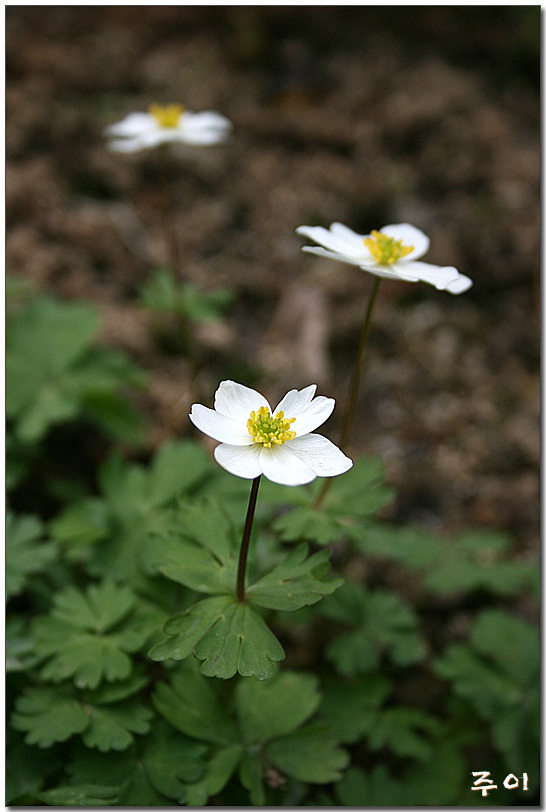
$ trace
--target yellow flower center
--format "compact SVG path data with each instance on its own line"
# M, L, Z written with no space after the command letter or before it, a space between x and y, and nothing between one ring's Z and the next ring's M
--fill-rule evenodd
M269 448L274 444L282 445L287 441L296 438L296 432L289 429L289 426L294 422L296 418L286 419L282 411L278 411L274 417L271 413L269 408L262 406L257 411L252 411L247 422L248 431L255 443L260 443Z
M154 117L161 127L168 128L176 128L178 125L183 114L184 110L183 106L179 104L173 104L162 107L156 104L154 104L149 107L149 113Z
M402 240L396 240L386 234L373 229L371 236L364 238L364 243L377 262L382 265L389 265L406 256L414 250L414 246L407 246L403 244Z

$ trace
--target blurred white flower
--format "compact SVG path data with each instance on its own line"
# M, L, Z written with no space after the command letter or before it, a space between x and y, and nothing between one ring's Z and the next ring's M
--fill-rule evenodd
M352 467L352 461L333 443L321 435L310 433L327 420L334 408L335 400L321 396L315 397L316 385L311 385L299 391L294 389L288 392L273 411L264 396L254 390L232 381L222 381L215 394L214 410L199 404L192 405L190 419L198 429L221 443L213 452L217 462L229 472L242 478L253 479L262 474L275 483L292 486L309 483L318 476L329 477L344 473Z
M463 293L473 285L472 280L461 274L453 266L439 266L419 261L429 248L430 240L424 233L414 226L407 224L386 225L379 231L373 230L370 235L359 235L341 223L332 223L330 228L302 226L296 229L297 233L309 238L323 247L305 246L301 250L355 265L375 276L411 282L423 281L441 290L446 290L453 294Z
M157 147L162 144L177 142L205 146L212 145L226 141L232 129L232 123L221 114L211 111L196 113L186 110L179 103L163 107L153 104L147 113L130 113L121 121L106 128L105 135L111 139L108 144L109 149L120 152L130 152Z

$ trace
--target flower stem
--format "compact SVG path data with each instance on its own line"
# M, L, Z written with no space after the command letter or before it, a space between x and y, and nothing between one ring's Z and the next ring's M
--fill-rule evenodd
M356 406L361 375L363 359L367 341L371 320L371 316L378 290L381 281L381 277L375 277L373 286L368 303L365 315L353 371L349 395L340 437L339 447L344 450L352 423ZM327 478L313 505L316 509L320 506L331 484L331 478Z
M367 341L371 319L371 315L379 286L382 277L375 277L373 286L368 303L360 338L357 354L353 371L349 397L342 429L340 443L342 451L346 444L354 415L357 399L360 381L362 366L362 362Z
M160 181L162 185L161 206L161 217L169 268L176 284L180 284L184 278L182 261L176 229L176 199L173 186L173 167L172 154L168 145L162 145L159 150ZM181 349L190 363L192 370L192 376L196 378L196 367L195 348L192 336L190 320L187 314L182 309L178 309L177 314Z
M241 544L238 565L236 587L236 598L239 603L245 602L245 576L249 545L258 492L261 475L253 479Z

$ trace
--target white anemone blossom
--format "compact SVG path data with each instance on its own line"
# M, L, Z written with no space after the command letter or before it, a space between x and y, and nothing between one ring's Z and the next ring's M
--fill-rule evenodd
M264 396L252 389L229 380L221 382L215 394L214 410L197 403L193 405L189 416L193 424L204 433L221 443L214 451L215 460L229 472L242 478L253 479L261 475L278 484L293 486L309 483L318 476L329 477L344 473L352 467L352 461L328 439L312 431L327 420L334 408L335 400L321 396L315 397L316 385L311 385L301 390L293 389L287 393L273 411Z
M232 123L222 115L213 111L207 111L196 113L186 110L179 103L165 106L151 105L147 113L139 112L130 113L121 121L106 128L105 135L111 139L108 144L109 149L120 152L132 152L156 147L163 144L178 142L195 145L209 146L226 141L232 129Z
M453 266L441 266L419 261L429 248L430 240L420 229L408 224L386 225L378 231L374 230L368 235L359 235L341 223L332 223L329 230L322 227L302 226L296 229L297 233L310 239L324 247L304 246L301 250L346 263L355 265L375 276L411 282L423 281L441 290L446 290L453 294L463 293L473 285L472 280L461 274Z

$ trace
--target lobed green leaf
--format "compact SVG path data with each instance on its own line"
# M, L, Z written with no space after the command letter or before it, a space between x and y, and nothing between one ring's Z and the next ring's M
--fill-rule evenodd
M57 545L43 540L44 532L42 522L35 516L16 516L8 510L6 517L6 546L5 557L6 567L5 578L7 599L22 592L25 587L30 576L46 568L55 558L57 554Z
M276 566L274 570L249 586L246 592L247 598L251 603L267 608L285 611L295 611L305 606L314 604L340 587L344 580L340 578L328 577L330 566L328 560L330 551L321 551L307 558L308 547L304 544L291 551L281 563Z
M266 747L267 756L273 765L283 773L301 781L321 784L339 780L343 769L348 765L350 758L347 752L338 746L338 741L325 726L319 724L306 727L271 741Z

